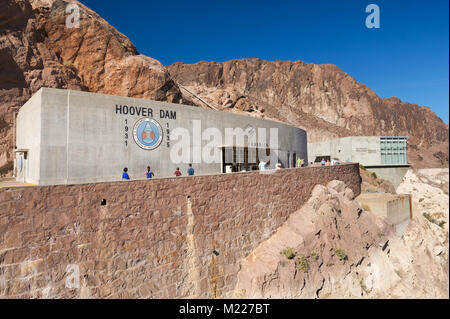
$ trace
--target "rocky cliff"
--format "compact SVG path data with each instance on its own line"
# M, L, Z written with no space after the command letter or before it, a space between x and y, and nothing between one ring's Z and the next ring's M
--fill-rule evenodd
M405 191L413 194L414 204L414 216L401 236L397 235L387 220L373 212L363 210L353 196L352 192L342 182L332 181L327 186L317 185L307 203L298 211L290 215L289 219L270 238L263 242L242 261L234 293L234 297L247 298L449 298L448 279L448 227L441 227L424 217L424 207L418 206L424 200L417 196L416 187L434 188L418 181L412 184L408 182L402 185ZM440 211L448 202L448 198L437 187L425 195L428 204L439 198L441 202ZM448 214L444 211L443 216L435 217L448 221ZM438 194L435 198L431 198L434 194Z
M111 26L93 11L76 1L48 0L0 0L0 175L12 171L14 114L41 86L79 90L173 102L177 103L181 102L181 91L170 77L166 69L160 62L140 54L130 40ZM66 10L68 2L76 3L80 9L80 28L66 28Z
M257 59L240 59L221 63L213 62L201 62L189 65L181 63L176 63L168 67L171 77L207 102L220 109L241 112L248 112L256 116L265 117L300 126L308 131L308 140L315 141L350 135L404 135L409 136L410 161L417 167L428 166L448 166L448 126L428 108L404 102L395 97L382 99L363 84L357 82L350 76L334 65L319 65L301 62L279 61L270 62Z

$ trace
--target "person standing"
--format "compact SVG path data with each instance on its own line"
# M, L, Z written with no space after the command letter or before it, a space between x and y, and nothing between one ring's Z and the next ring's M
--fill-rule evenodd
M321 163L322 166L325 166L326 162L324 158L322 158Z
M297 159L297 167L301 167L301 160L299 156Z
M189 176L193 176L194 174L194 170L191 163L190 165L189 163L189 169L188 167L187 173Z
M175 176L178 177L182 175L180 169L179 171L179 167L177 167L175 172L174 173Z
M259 170L262 171L264 171L266 167L267 163L263 161L260 161L259 165L257 166L259 166Z
M147 168L146 177L147 179L151 179L154 175L154 174L151 169L149 165Z
M126 167L123 169L122 180L130 180L130 178L127 172L128 170Z

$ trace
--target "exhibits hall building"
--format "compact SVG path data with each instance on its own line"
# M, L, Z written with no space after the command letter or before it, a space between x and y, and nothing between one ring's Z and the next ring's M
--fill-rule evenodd
M298 158L307 159L307 141L306 132L299 128L274 121L198 107L148 100L69 90L41 88L19 110L15 124L16 135L14 171L17 181L39 185L68 184L121 180L123 168L127 168L130 179L145 179L147 167L151 167L155 177L172 177L178 167L184 176L190 162L193 166L197 175L257 170L261 162L267 163L267 168L274 168L279 162L284 168L294 167Z

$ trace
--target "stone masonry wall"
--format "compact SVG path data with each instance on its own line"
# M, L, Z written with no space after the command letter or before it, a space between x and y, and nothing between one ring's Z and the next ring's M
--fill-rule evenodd
M0 189L0 298L141 298L230 297L235 284L240 260L271 235L289 216L306 202L315 184L325 184L334 179L342 180L353 190L356 197L360 192L358 164L349 164L339 166L285 169L269 174L254 172L122 182L13 188ZM106 199L106 205L100 204Z

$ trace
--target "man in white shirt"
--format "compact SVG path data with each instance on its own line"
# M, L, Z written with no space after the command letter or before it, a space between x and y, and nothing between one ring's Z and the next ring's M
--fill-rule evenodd
M262 171L264 171L267 164L266 162L262 161L261 160L259 164L258 167L259 165L259 170Z

